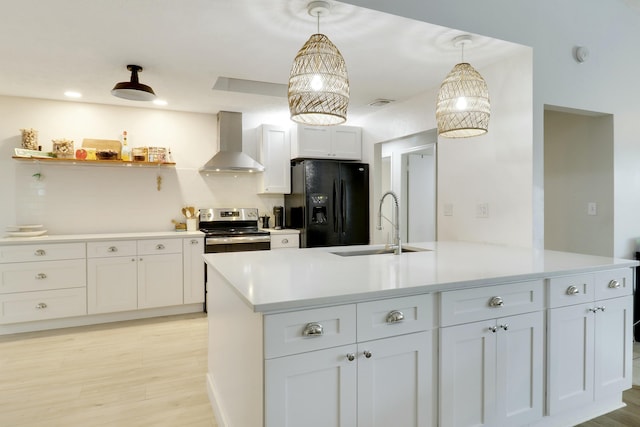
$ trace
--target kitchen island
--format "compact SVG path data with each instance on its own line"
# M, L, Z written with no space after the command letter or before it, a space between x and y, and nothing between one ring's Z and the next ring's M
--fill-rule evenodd
M358 246L203 255L208 265L209 349L207 388L220 427L375 426L454 426L475 425L498 426L569 426L622 406L622 391L631 386L632 333L632 298L635 261L548 251L459 242L434 242L411 245L415 252L348 256L380 247Z

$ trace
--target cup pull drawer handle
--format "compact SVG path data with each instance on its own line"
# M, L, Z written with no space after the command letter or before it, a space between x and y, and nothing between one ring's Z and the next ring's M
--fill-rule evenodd
M42 256L46 255L46 251L41 249L39 249L35 251L35 256Z
M164 250L165 248L166 247L162 244L157 244L156 247L157 250Z
M566 293L568 295L576 295L580 293L579 288L575 286L572 285L567 288Z
M46 277L48 276L44 273L39 273L36 275L36 279L40 280L48 278Z
M117 252L118 250L118 248L114 246L110 246L107 250L109 252Z
M192 245L197 245L199 243L198 240L194 239L192 239L191 242Z
M40 303L39 303L34 307L37 309L43 309L47 308L47 304L42 302Z
M386 318L386 323L391 324L402 322L404 319L404 314L400 311L396 310L392 310L394 311L389 312Z
M491 300L489 302L489 306L495 308L502 307L504 306L504 302L502 298L498 296L491 298Z
M302 334L304 336L308 336L313 337L322 336L324 332L323 327L320 323L312 322L313 323L308 323L305 327Z
M615 280L611 280L608 285L608 288L615 289L617 289L621 287L621 285L619 281Z

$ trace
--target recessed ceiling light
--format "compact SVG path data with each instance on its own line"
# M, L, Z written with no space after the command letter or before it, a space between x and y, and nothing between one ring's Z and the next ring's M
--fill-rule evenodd
M68 91L64 92L64 94L66 97L73 98L81 98L82 96L82 94L78 92L74 91Z
M160 106L164 106L168 105L168 102L164 100L158 99L156 99L152 102L156 105Z

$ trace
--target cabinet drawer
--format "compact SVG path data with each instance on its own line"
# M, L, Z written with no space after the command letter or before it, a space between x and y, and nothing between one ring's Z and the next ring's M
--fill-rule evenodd
M67 259L74 259L85 258L86 254L86 248L85 243L64 243L62 244L44 244L5 246L0 246L0 263L38 261L45 261Z
M136 256L137 245L135 240L125 240L123 241L111 241L89 242L87 244L87 258L93 258L113 257L122 256Z
M467 323L481 320L518 314L541 310L544 308L544 289L542 281L532 281L444 292L441 295L441 326L446 326L463 323Z
M264 316L265 358L271 358L348 344L355 343L356 339L356 305L347 305L284 313L268 315Z
M86 304L86 288L75 288L71 289L53 290L47 291L18 293L10 294L4 294L0 295L0 324L12 323L50 319L83 315L87 315Z
M286 248L299 248L299 234L295 233L296 234L271 234L271 249Z
M182 253L182 239L153 239L151 240L139 240L137 243L137 249L138 255L146 255L164 253Z
M434 315L435 311L434 299L432 294L421 295L361 303L357 304L357 342L359 342L432 329L435 323Z
M79 287L86 286L86 264L83 259L75 260L48 261L36 263L18 263L0 264L0 294L14 292L26 292L40 290L46 290Z
M624 268L620 269L606 271L602 271L595 273L595 299L597 300L629 295L633 294L633 274L631 268Z
M549 308L552 308L589 302L594 301L594 274L584 274L556 277L547 279L547 284L549 299Z

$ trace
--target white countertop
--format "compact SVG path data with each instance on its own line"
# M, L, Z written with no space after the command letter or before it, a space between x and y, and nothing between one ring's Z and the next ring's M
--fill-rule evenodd
M547 277L639 265L637 261L553 251L548 251L464 242L429 242L409 245L431 250L422 252L404 253L399 256L391 254L343 257L330 252L363 250L382 246L346 246L330 248L296 249L281 249L274 251L236 252L204 255L205 261L225 278L248 305L256 312L278 311L332 304L337 304L461 288L539 279Z
M142 240L146 239L167 238L198 237L203 237L204 233L197 231L159 231L157 232L114 233L94 234L51 235L32 237L8 237L0 238L0 245L17 245L47 243L64 243L108 240L125 240L138 239Z
M284 229L266 228L262 228L261 230L270 232L272 234L300 234L300 230L298 229L290 229L282 228Z

